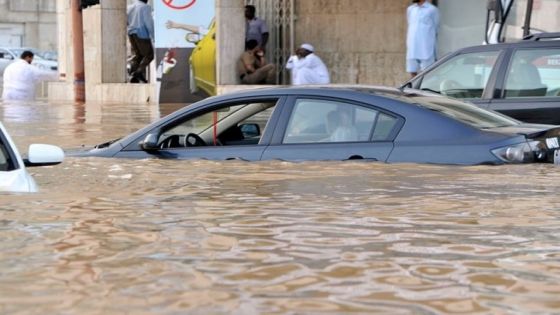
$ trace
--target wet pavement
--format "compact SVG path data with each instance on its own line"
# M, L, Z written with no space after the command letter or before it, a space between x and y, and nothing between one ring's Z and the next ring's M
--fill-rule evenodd
M0 314L324 314L371 313L396 314L560 314L560 168L550 165L479 166L471 167L345 162L316 162L294 163L279 162L124 160L101 158L69 158L57 166L30 169L40 188L39 194L0 194ZM128 134L182 105L50 104L40 102L32 104L0 104L0 117L22 152L30 143L49 143L68 148L99 143Z

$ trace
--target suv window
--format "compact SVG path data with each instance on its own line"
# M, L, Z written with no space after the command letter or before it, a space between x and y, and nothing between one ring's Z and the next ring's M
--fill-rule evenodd
M505 90L504 94L506 98L528 97L551 97L560 96L560 49L528 49L516 51L511 61L506 79Z
M498 57L501 51L489 51L485 52L480 52L461 54L450 59L446 62L433 70L425 74L419 89L436 92L445 95L457 98L481 98L489 78Z

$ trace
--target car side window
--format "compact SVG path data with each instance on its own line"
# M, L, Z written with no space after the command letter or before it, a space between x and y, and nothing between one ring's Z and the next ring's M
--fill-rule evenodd
M312 143L360 142L370 141L374 125L379 112L370 108L338 101L310 99L298 99L294 107L283 140L283 144Z
M428 90L452 97L459 98L481 98L497 59L501 51L488 51L486 52L466 53L454 57L424 75L420 87L423 90Z
M219 146L242 145L257 145L261 137L265 130L274 110L276 104L276 100L272 101L259 102L251 102L223 105L212 110L198 114L178 123L174 122L169 128L164 128L158 139L158 145L162 148L175 148L195 146Z
M389 140L390 136L398 121L398 119L392 116L388 115L384 113L379 113L373 134L372 141L385 141Z
M515 52L509 66L508 73L505 82L505 90L504 94L505 98L534 97L555 97L560 96L560 49L526 49L524 50L519 50Z

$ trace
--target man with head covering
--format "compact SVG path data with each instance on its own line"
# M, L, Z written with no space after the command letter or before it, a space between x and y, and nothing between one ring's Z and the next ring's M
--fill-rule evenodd
M304 43L296 50L296 54L290 57L286 65L287 69L291 70L292 76L292 84L295 85L324 84L330 84L330 79L327 67L319 57L314 53L315 49L311 44Z

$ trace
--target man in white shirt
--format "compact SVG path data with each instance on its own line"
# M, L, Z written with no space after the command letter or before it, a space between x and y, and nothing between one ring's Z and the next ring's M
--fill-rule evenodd
M3 87L2 100L15 100L30 101L35 99L36 82L44 81L54 81L58 79L58 73L55 71L48 71L42 70L31 64L33 60L34 54L30 51L25 51L21 54L20 59L13 62L6 67L3 76Z
M314 48L312 45L305 43L300 46L296 51L296 55L290 57L286 65L287 69L291 70L292 81L292 85L326 84L330 84L330 78L327 67L323 62L314 52Z
M407 36L407 55L406 70L410 73L412 77L416 76L418 72L422 71L430 65L435 62L436 56L436 40L439 23L439 13L437 8L427 0L413 0L414 3L408 7L407 12L408 29Z

